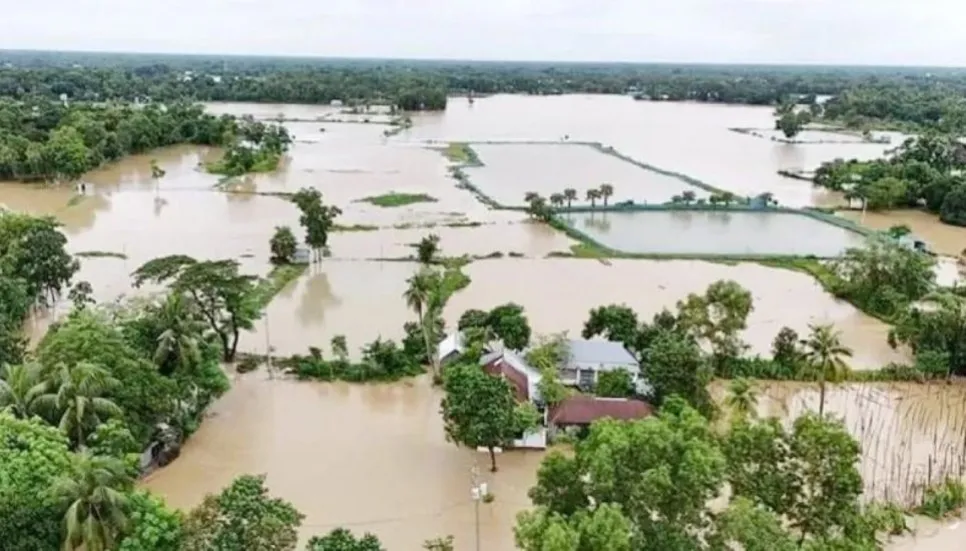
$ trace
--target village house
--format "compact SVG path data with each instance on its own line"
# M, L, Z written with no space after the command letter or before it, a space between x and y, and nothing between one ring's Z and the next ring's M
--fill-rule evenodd
M547 407L539 393L540 371L528 364L521 354L507 350L497 350L484 355L480 360L481 367L491 375L503 377L510 383L519 402L532 402L543 415L542 426L536 430L519 436L513 447L529 449L545 449L550 437L558 431L570 428L584 429L596 420L608 417L623 420L641 419L652 414L652 408L646 402L630 399L606 398L580 394L569 397L552 407ZM572 381L581 381L581 373L592 373L595 381L600 370L627 369L641 386L640 365L624 350L630 360L619 354L615 348L606 346L596 346L597 342L607 343L607 341L571 341L595 344L576 347L577 353L571 353L569 358L561 368L561 372L573 369ZM610 342L622 350L624 346ZM584 382L590 379L584 374ZM642 385L649 391L649 385Z

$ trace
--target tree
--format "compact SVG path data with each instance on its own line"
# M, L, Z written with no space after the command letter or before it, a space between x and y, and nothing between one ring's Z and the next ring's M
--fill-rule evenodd
M700 349L693 339L674 332L661 332L649 347L647 366L645 370L646 378L653 388L655 404L662 404L672 396L677 395L703 414L710 417L714 411L714 406L706 387L710 381L712 373L703 356Z
M475 365L456 365L448 368L444 380L445 395L441 407L447 439L459 445L463 445L472 449L482 447L487 449L490 455L492 472L497 470L495 449L509 447L515 439L536 427L538 423L538 415L530 404L517 405L511 385L503 378L490 375Z
M545 508L549 512L566 516L570 516L588 507L590 503L588 494L587 481L582 478L581 466L576 458L568 457L558 450L552 450L543 459L537 473L537 483L529 490L528 495L535 505Z
M440 251L440 237L436 234L431 234L422 238L417 245L417 260L424 265L428 265L435 262Z
M718 532L716 536L727 549L738 548L748 551L796 551L800 548L794 537L782 526L782 520L770 510L758 507L751 500L740 497L732 501L729 506L716 521Z
M503 342L506 347L512 350L524 350L530 342L531 330L522 306L512 303L508 303L492 308L487 317L487 326L492 330L493 334Z
M871 238L864 247L847 249L842 257L832 262L830 267L835 277L832 283L832 291L838 297L850 299L865 309L881 316L891 317L902 311L908 304L924 297L933 289L935 280L934 268L936 261L929 256L899 244L889 238Z
M819 416L824 414L826 387L826 381L834 382L839 381L849 369L843 358L852 357L852 350L841 343L840 334L832 325L810 325L810 334L805 343L806 355L809 366L817 372L820 387Z
M50 492L56 480L70 470L72 457L69 451L67 438L61 432L38 419L24 420L17 419L6 413L0 411L0 510L0 540L8 551L46 551L60 548L64 510L59 499Z
M571 208L572 202L578 199L578 195L577 190L573 188L568 188L563 191L563 196L567 203L567 209Z
M81 546L87 551L107 551L115 548L129 522L125 513L127 506L127 497L124 492L132 486L133 482L127 473L125 465L116 458L92 456L85 452L76 456L70 474L57 480L53 492L68 505L64 518L65 528L64 549L76 549Z
M611 196L613 196L614 190L613 186L607 183L603 183L598 189L599 197L603 200L605 208L608 204L608 201Z
M783 326L778 333L772 343L772 360L790 371L797 372L798 369L803 359L803 354L799 347L800 341L798 333L787 326Z
M344 528L336 528L324 537L314 537L308 542L307 551L385 551L385 550L378 538L370 533L366 533L361 537L357 538L348 530Z
M291 200L301 211L300 223L306 232L305 242L316 254L320 255L327 245L328 236L335 224L335 219L343 213L338 207L324 205L321 192L314 188L303 188L291 196Z
M155 183L155 192L156 198L159 194L160 190L160 181L167 173L158 165L156 160L152 159L150 162L150 170L152 179Z
M260 316L259 305L254 301L257 277L239 274L239 264L236 260L198 261L186 256L174 255L148 261L134 272L134 286L139 287L146 281L168 283L172 292L188 294L202 316L221 341L223 358L227 362L233 361L242 329L252 329L254 320Z
M563 194L558 193L550 194L549 201L550 205L557 208L562 207L566 200Z
M106 417L122 415L121 410L114 402L103 396L119 383L103 367L87 362L82 362L73 365L61 364L51 373L48 382L47 392L36 397L34 402L38 410L48 412L60 430L67 434L79 448L84 448L87 435L97 427Z
M720 280L711 284L703 295L689 294L684 301L678 301L678 318L683 326L696 338L710 344L716 366L721 366L726 362L739 356L747 346L740 340L739 333L747 328L747 317L753 309L753 302L751 293L732 280Z
M291 263L296 253L298 245L297 240L291 229L287 226L276 226L275 231L270 241L271 261L274 264L287 264Z
M0 367L0 412L7 412L18 418L25 419L35 413L35 399L45 392L46 386L41 377L41 370L39 365L34 363L27 364L11 365L7 364Z
M594 394L604 397L624 398L633 396L636 392L634 381L630 373L625 369L618 369L611 371L601 371L598 376L597 382L594 390Z
M462 314L458 321L458 330L463 331L470 328L477 328L484 329L488 327L489 313L485 311L477 309L468 309Z
M695 191L687 190L681 193L681 199L684 204L689 205L695 202L697 200Z
M630 548L646 551L679 551L702 549L699 535L712 526L707 502L716 496L724 480L725 460L707 420L679 399L669 399L656 417L628 422L605 419L592 424L588 438L576 446L574 462L576 473L560 468L554 469L563 476L539 476L532 496L558 496L547 501L561 505L545 506L548 513L566 518L571 528L585 514L593 513L589 504L610 504L620 510L633 528ZM588 497L587 505L570 514L567 510L578 506L580 496L562 498L569 490L559 487L561 483L568 485L581 480ZM624 525L611 513L605 525L615 528ZM601 530L599 534L623 534L625 530ZM553 549L599 549L595 547L572 547L560 546ZM524 522L517 527L527 533L529 523ZM558 529L557 533L562 536L575 531ZM602 541L619 542L624 538L607 538ZM553 462L562 463L560 457L550 454L554 457ZM572 541L572 536L560 540Z
M26 287L27 296L44 304L48 304L67 287L79 267L79 263L66 250L67 238L60 230L60 223L49 217L37 217L0 210L0 259L3 259L5 274L21 280Z
M431 539L424 542L423 547L424 551L455 551L454 537L450 534L449 536Z
M735 496L745 498L788 520L800 533L800 541L811 539L821 541L844 530L849 535L860 512L859 500L862 493L862 480L858 470L860 447L841 423L808 413L795 420L791 432L786 431L779 420L771 419L755 424L743 420L733 425L723 444L723 449L728 461L728 481Z
M434 379L439 379L440 369L437 349L443 337L440 330L440 316L451 295L469 284L469 279L458 269L439 270L424 266L407 280L408 287L403 296L406 303L416 314L419 325L422 332L424 349L429 357L433 370Z
M170 375L179 369L186 373L193 372L202 361L201 352L201 342L203 335L204 324L199 318L196 306L185 295L177 293L169 293L161 304L158 311L161 333L157 339L157 346L152 357L162 374Z
M294 550L298 539L298 530L304 516L289 503L284 500L270 497L264 483L264 476L245 475L235 479L231 485L219 494L206 496L200 505L190 512L184 523L184 538L181 551L233 551L242 549L256 551L285 551Z
M949 292L937 292L926 296L921 303L909 306L897 319L889 335L889 343L894 348L901 344L907 344L916 355L917 359L927 354L938 355L944 359L942 375L966 373L966 299Z
M528 364L538 370L540 374L540 378L536 386L540 399L547 405L555 405L561 402L570 394L570 390L562 383L559 372L559 368L566 360L569 353L568 347L563 334L559 334L542 339L528 350L526 354L526 360Z
M637 351L639 347L639 321L635 312L629 306L612 304L595 308L590 311L588 320L584 324L581 336L585 339L590 339L596 336L601 336L610 341L620 342L630 350Z
M588 189L586 192L586 200L591 202L591 206L593 209L596 205L596 201L601 197L600 190L596 189Z
M945 196L940 207L940 220L947 224L962 226L966 226L966 185L962 183L952 188Z
M93 297L93 289L90 283L86 281L80 281L71 288L68 294L68 300L70 300L74 309L81 310L92 304L96 303Z
M134 491L127 496L129 527L118 548L119 551L181 551L181 543L183 535L183 518L180 512L168 508L161 499L145 491Z
M628 551L632 550L633 527L618 506L605 503L591 510L581 511L569 519L557 514L539 508L533 511L522 511L517 518L517 524L514 529L515 540L518 548L524 551L588 551L601 550Z
M756 413L757 403L757 392L750 380L743 378L739 378L731 381L729 385L729 394L725 402L738 419L744 419L754 417Z

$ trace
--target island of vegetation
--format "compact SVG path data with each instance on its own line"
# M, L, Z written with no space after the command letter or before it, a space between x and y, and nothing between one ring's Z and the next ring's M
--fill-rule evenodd
M421 193L403 193L391 192L382 195L366 197L357 200L357 202L368 203L380 207L398 207L405 206L416 203L429 202L436 202L437 199L429 195Z

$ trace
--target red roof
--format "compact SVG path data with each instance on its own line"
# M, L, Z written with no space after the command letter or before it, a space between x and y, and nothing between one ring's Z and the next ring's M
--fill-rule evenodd
M501 356L496 358L484 366L485 370L492 375L500 375L509 381L514 389L514 393L518 401L525 402L529 400L528 380L526 376L510 365Z
M631 420L644 418L652 415L653 409L651 405L643 401L628 399L602 398L585 395L575 395L565 399L550 410L549 419L551 423L563 425L584 425L605 417L613 418L619 420Z

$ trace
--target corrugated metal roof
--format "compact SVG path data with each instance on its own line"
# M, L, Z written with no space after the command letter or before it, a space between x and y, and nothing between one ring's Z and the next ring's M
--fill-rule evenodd
M651 405L645 402L631 399L601 398L585 395L575 395L567 398L550 410L549 417L551 423L563 425L584 425L603 418L611 418L619 420L630 420L643 418L652 415L653 409Z
M596 366L605 371L624 368L633 373L639 373L639 362L621 343L603 340L593 340L573 339L568 341L570 364L590 364Z

